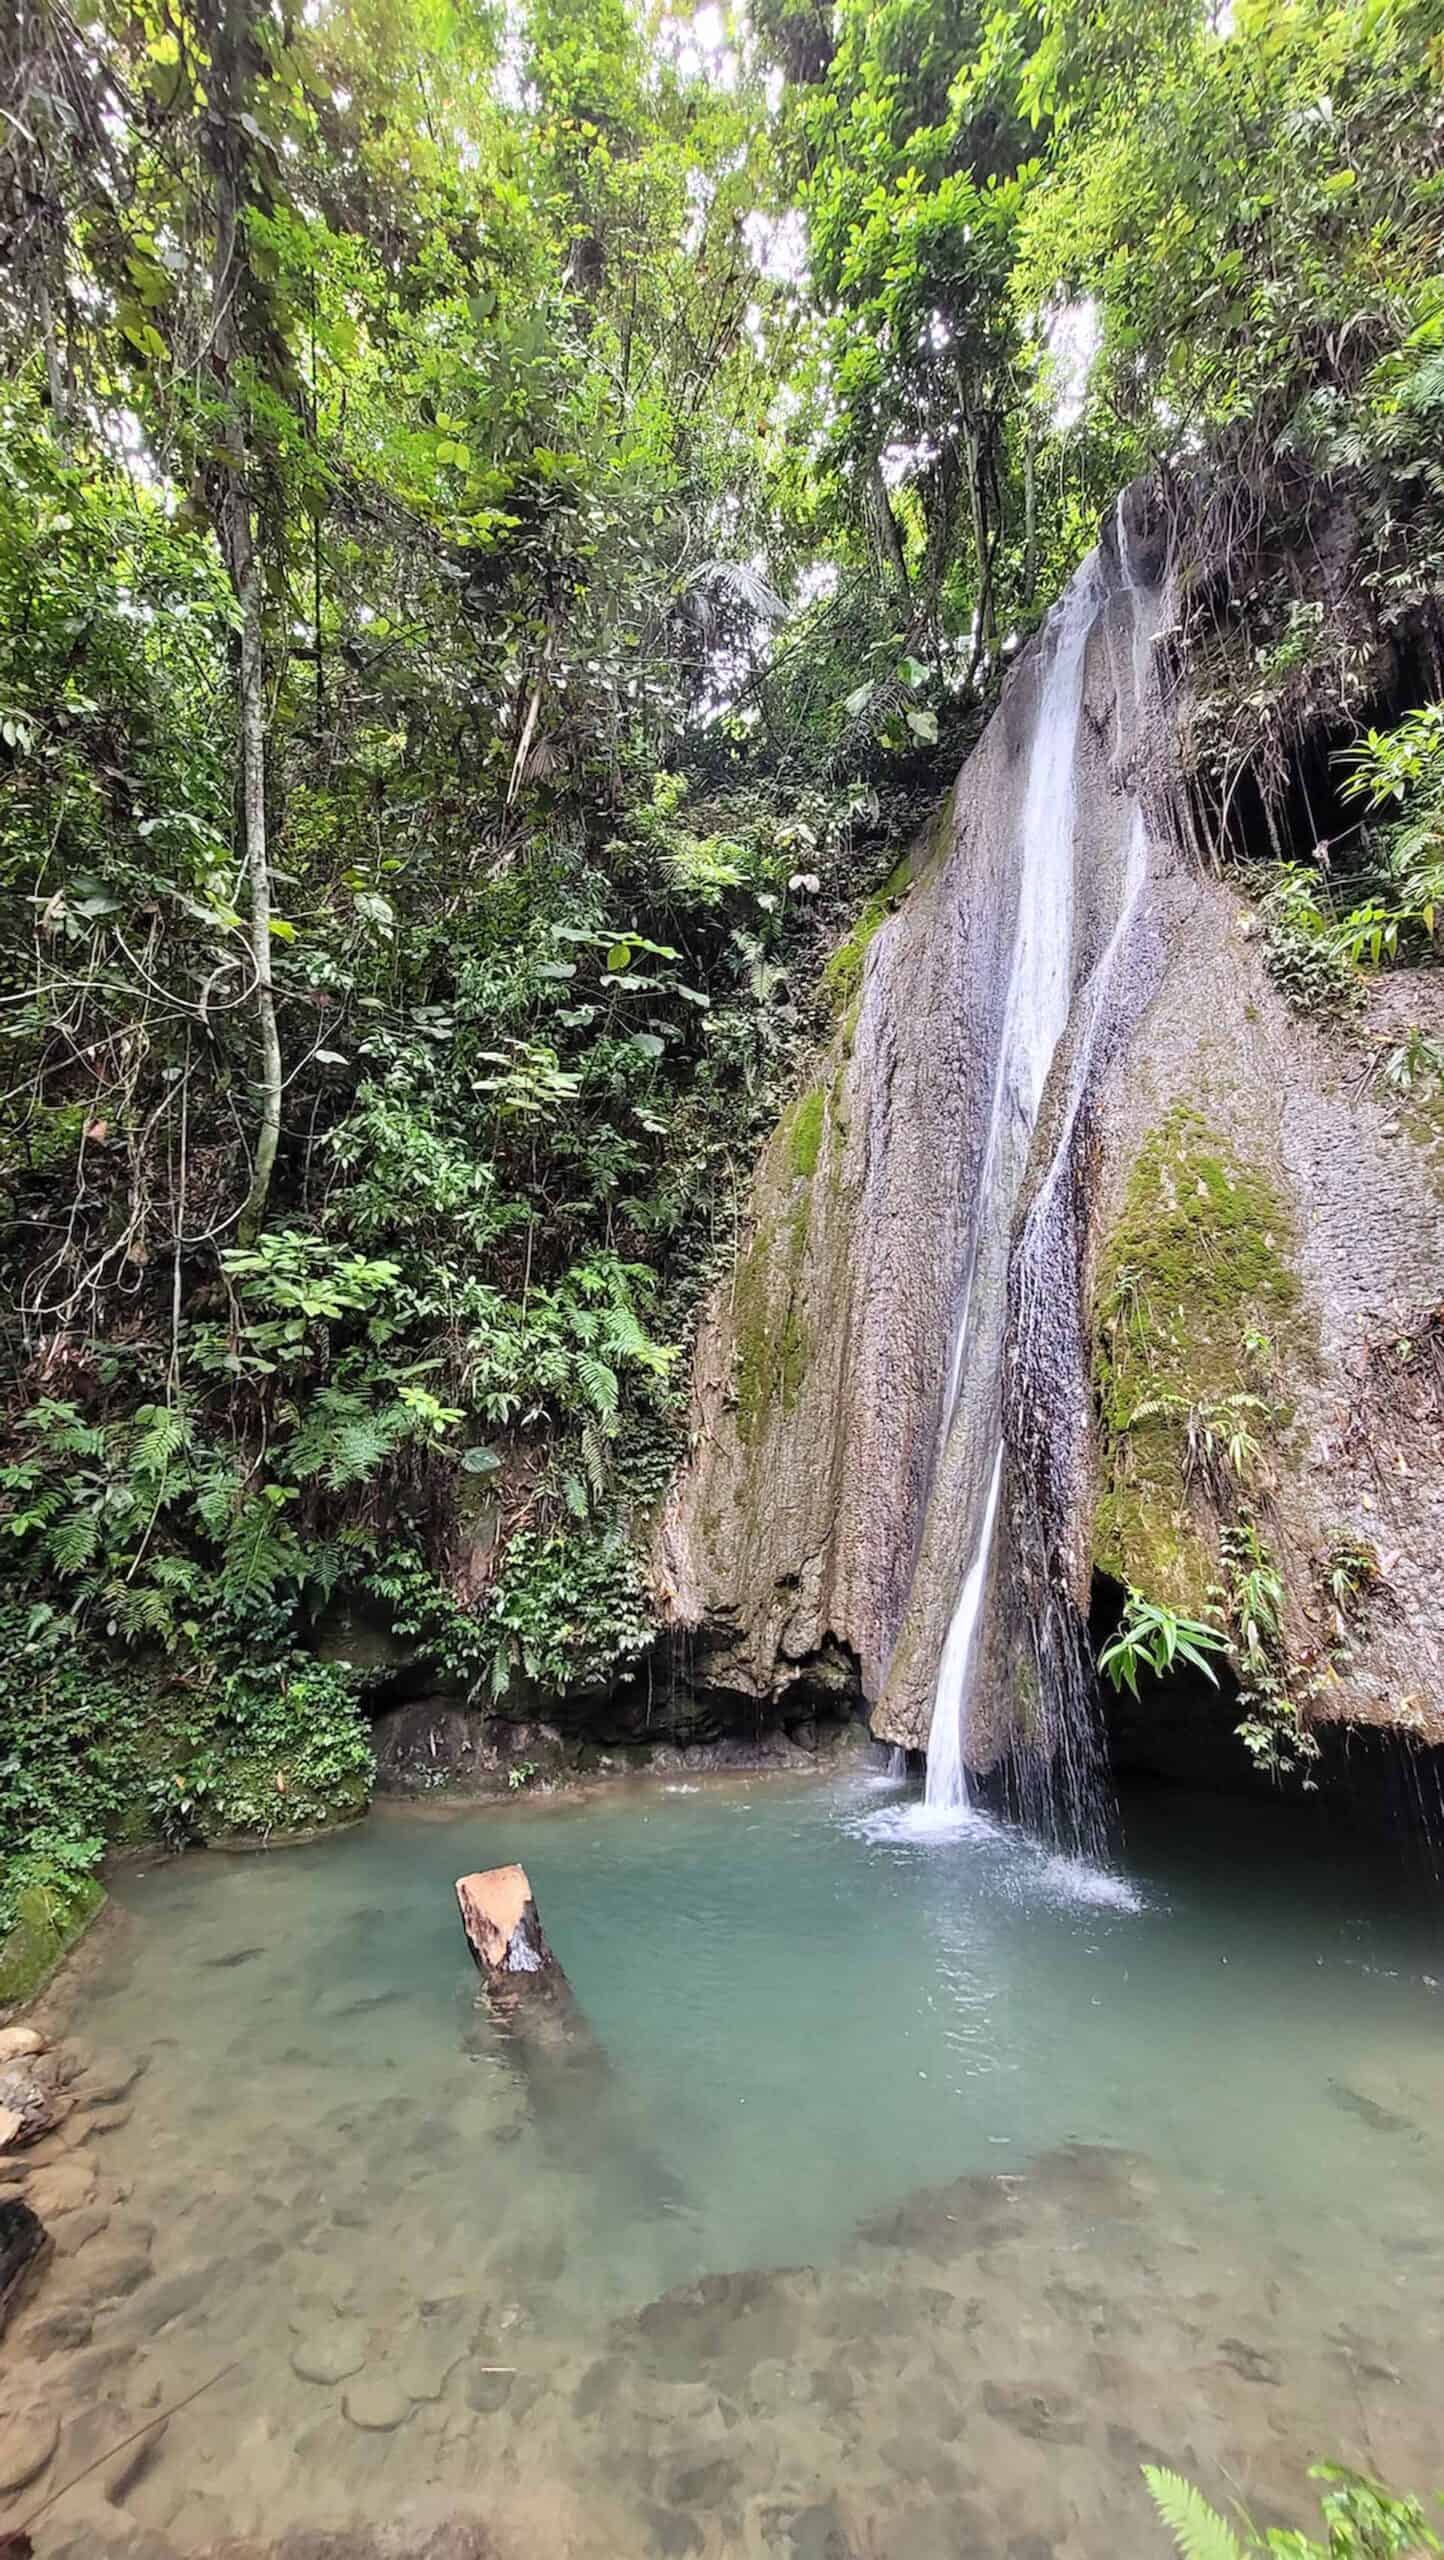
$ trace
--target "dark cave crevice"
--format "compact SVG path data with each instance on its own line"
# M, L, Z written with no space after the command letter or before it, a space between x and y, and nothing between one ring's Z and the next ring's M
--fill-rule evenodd
M1338 882L1370 869L1370 824L1362 804L1346 795L1350 753L1370 728L1384 730L1437 697L1444 658L1444 637L1432 612L1406 617L1381 647L1376 679L1345 715L1337 706L1302 704L1290 722L1223 775L1210 768L1196 773L1188 789L1193 838L1225 872L1276 859L1309 862L1322 854L1321 869Z
M1399 1841L1436 1871L1444 1871L1444 1750L1419 1743L1397 1729L1321 1719L1311 1728L1320 1748L1306 1788L1300 1775L1278 1776L1257 1768L1236 1731L1241 1712L1234 1675L1221 1664L1217 1689L1187 1666L1162 1677L1141 1676L1138 1698L1099 1679L1099 1711L1108 1766L1120 1795L1147 1790L1185 1789L1302 1809L1322 1825L1362 1829ZM1089 1632L1095 1659L1121 1622L1124 1594L1110 1576L1094 1573Z

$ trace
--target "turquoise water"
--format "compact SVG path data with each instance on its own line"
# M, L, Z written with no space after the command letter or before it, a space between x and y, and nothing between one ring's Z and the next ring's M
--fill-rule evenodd
M222 2533L402 2512L420 2496L487 2515L502 2552L801 2551L856 2554L1106 2552L1156 2547L1136 2477L1140 2446L1287 2513L1308 2456L1331 2451L1444 2482L1435 2411L1444 2381L1444 1961L1436 1896L1295 1819L1161 1796L1135 1813L1116 1876L1070 1867L981 1822L927 1834L899 1788L856 1779L652 1787L444 1816L388 1809L335 1843L267 1858L190 1858L118 1879L127 1923L84 1999L80 2033L148 2064L104 2156L152 2250L151 2280L96 2315L94 2338L126 2350L117 2409L167 2404L231 2357L237 2369L173 2424L129 2504L184 2551ZM520 1858L591 2034L561 2054L499 2033L464 1952L450 1887L460 1872ZM328 2382L295 2370L339 2331L361 2366ZM390 2393L392 2424L370 2429L347 2412L360 2373Z

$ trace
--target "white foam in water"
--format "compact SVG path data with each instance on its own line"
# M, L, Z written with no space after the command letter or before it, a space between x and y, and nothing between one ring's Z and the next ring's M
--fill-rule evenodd
M913 1798L848 1820L844 1827L862 1840L924 1846L942 1843L997 1841L1006 1838L1005 1827L965 1802L942 1807L923 1799Z
M1142 1894L1125 1878L1082 1859L1058 1854L1046 1858L1037 1872L1036 1882L1060 1899L1138 1915L1146 1908Z
M963 1843L999 1848L1007 1854L990 1862L993 1873L1001 1876L1009 1894L1137 1914L1146 1908L1142 1893L1124 1877L1080 1857L1042 1851L1024 1833L964 1802L947 1809L917 1798L846 1818L844 1826L853 1836L872 1844L926 1849Z

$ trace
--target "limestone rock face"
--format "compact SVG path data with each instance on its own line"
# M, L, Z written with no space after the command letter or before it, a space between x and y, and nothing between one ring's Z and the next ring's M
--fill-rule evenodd
M1153 897L1163 956L1155 991L1100 1098L1097 1177L1088 1244L1097 1377L1105 1405L1113 1354L1106 1330L1124 1247L1167 1222L1181 1234L1171 1202L1189 1178L1215 1186L1213 1262L1176 1275L1168 1323L1182 1348L1175 1388L1194 1405L1259 1393L1256 1516L1284 1587L1290 1652L1321 1672L1308 1712L1317 1719L1393 1726L1428 1743L1444 1741L1444 1415L1437 1314L1444 1275L1444 1189L1405 1107L1367 1072L1368 1063L1415 1025L1444 1035L1444 990L1426 972L1375 984L1351 1039L1299 1019L1270 980L1248 904L1177 862L1159 870ZM1091 1550L1105 1570L1179 1607L1199 1609L1216 1568L1221 1510L1206 1481L1185 1482L1178 1435L1157 1469L1137 1428L1122 1451L1105 1426L1092 1437ZM1234 1306L1235 1329L1267 1337L1254 1371L1218 1359L1225 1317L1216 1282L1231 1220L1251 1194L1262 1211L1256 1240L1274 1260L1277 1286L1260 1270ZM1374 1558L1383 1579L1342 1614L1330 1585L1331 1561L1350 1551Z
M490 1979L543 1973L553 1966L553 1959L542 1930L526 1871L519 1865L510 1865L459 1878L455 1889L467 1940L479 1969Z
M996 1385L949 1378L968 1271L1002 1335L1005 1454L987 1613L988 1670L966 1741L972 1767L986 1769L1028 1731L1036 1700L999 1635L1038 1516L1049 1518L1049 1595L1085 1610L1094 1568L1195 1614L1206 1608L1232 1503L1197 1451L1244 1423L1248 1498L1284 1587L1288 1651L1306 1676L1309 1715L1379 1724L1444 1743L1444 1181L1439 1122L1391 1093L1371 1066L1412 1027L1444 1032L1444 994L1428 971L1380 979L1357 1026L1315 1029L1290 1010L1269 976L1253 910L1202 868L1177 819L1182 790L1155 672L1172 606L1155 590L1144 609L1105 539L1103 599L1087 643L1074 770L1072 1017L1049 1070L1012 1233L978 1242L978 1209L1016 914L1021 817L1046 661L1035 642L1011 670L998 710L933 828L913 847L811 1084L787 1110L757 1164L737 1265L709 1302L695 1353L689 1452L659 1522L654 1567L664 1611L691 1634L697 1677L768 1703L806 1686L819 1661L850 1658L875 1734L916 1748L926 1744L944 1644L967 1562L959 1543L995 1427ZM1132 1304L1165 1410L1149 1421L1143 1379L1119 1366ZM1341 1609L1334 1563L1344 1553L1373 1561ZM1145 842L1141 890L1122 889L1139 827Z

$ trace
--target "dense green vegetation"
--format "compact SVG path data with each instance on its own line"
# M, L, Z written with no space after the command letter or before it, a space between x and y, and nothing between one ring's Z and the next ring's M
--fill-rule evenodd
M1123 480L1158 470L1184 567L1185 641L1206 671L1191 748L1203 808L1226 806L1245 767L1267 789L1307 721L1372 701L1381 653L1412 631L1444 561L1443 41L1436 0L1245 0L1227 27L1201 4L762 0L753 22L546 0L508 12L438 0L144 0L74 19L58 0L24 0L0 41L0 848L7 1069L0 1112L8 1696L0 1742L0 1828L32 1863L7 1865L0 1920L37 1864L82 1866L115 1829L304 1826L361 1800L369 1759L350 1674L313 1656L337 1609L399 1625L478 1694L603 1682L642 1654L653 1627L640 1541L678 1442L680 1353L703 1278L729 1243L741 1171L812 1033L853 990L903 843L978 729L1010 648L1057 592ZM1254 847L1284 982L1333 1000L1363 967L1437 957L1444 867L1444 737L1436 705L1365 739L1355 780L1376 820L1327 868L1302 845ZM1328 512L1349 522L1348 592L1315 595L1297 569ZM1389 1073L1438 1075L1425 1041Z

